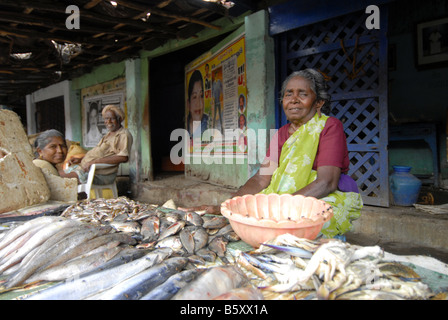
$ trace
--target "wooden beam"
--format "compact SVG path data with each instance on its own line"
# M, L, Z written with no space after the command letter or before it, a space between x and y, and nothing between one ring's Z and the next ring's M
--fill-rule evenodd
M94 13L95 12L80 9L80 15L83 20L93 20L101 22L105 22L113 24L121 23L138 28L143 30L152 31L157 31L163 33L177 34L177 29L164 26L164 27L155 26L147 22L144 22L139 20L127 19ZM65 18L68 16L65 12L66 7L61 5L49 4L43 2L35 1L23 1L17 2L9 0L2 0L2 5L4 4L12 7L21 8L25 7L40 10L61 14L61 25L65 26ZM83 31L84 26L80 27ZM14 21L17 22L25 22L23 21Z
M161 10L153 7L148 7L133 3L123 0L115 0L118 4L135 10L144 11L148 11L154 14L165 17L172 18L192 23L201 25L212 29L219 30L222 28L220 27L207 22L197 19L179 15L177 14L170 13L165 10Z

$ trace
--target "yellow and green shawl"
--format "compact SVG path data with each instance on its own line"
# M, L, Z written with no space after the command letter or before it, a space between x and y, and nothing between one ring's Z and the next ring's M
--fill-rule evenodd
M269 186L259 193L292 194L306 186L316 179L318 173L312 169L318 147L320 134L324 127L326 122L329 117L322 114L320 117L317 113L314 117L292 134L284 144L282 149L278 168L274 172ZM341 235L353 228L351 222L360 217L363 202L360 194L355 192L342 192L336 189L336 191L321 199L332 205L334 214L333 218L325 224L321 231L324 236L331 238L337 235Z

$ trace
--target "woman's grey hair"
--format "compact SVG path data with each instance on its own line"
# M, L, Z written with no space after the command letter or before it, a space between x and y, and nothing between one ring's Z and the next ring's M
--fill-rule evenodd
M63 134L57 130L55 129L50 129L41 133L36 139L34 143L34 147L36 151L34 153L37 158L39 155L37 152L37 148L41 149L41 150L45 148L50 142L53 137L60 137L64 140L66 139L65 138Z
M318 71L314 69L309 68L300 71L296 71L292 73L284 80L281 88L280 97L280 103L282 103L286 88L289 81L293 78L299 76L308 80L310 84L311 89L316 95L316 99L325 101L321 109L321 112L328 115L331 110L331 106L330 102L331 98L330 94L328 92L328 86L323 75Z

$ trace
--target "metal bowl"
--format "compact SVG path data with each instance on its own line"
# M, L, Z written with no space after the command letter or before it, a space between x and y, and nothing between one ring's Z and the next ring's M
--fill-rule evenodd
M255 195L247 195L226 200L221 206L221 211L222 215L228 218L234 230L242 240L255 248L259 247L261 243L273 239L279 235L289 233L297 237L312 240L316 238L325 223L331 219L333 215L333 211L331 205L322 200L317 199L313 197L307 197L300 195L257 194Z

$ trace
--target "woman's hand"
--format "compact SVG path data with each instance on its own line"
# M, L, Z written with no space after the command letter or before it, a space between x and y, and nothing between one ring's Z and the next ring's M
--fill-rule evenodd
M82 158L75 157L71 157L68 161L68 162L70 166L72 165L79 164L82 160Z

